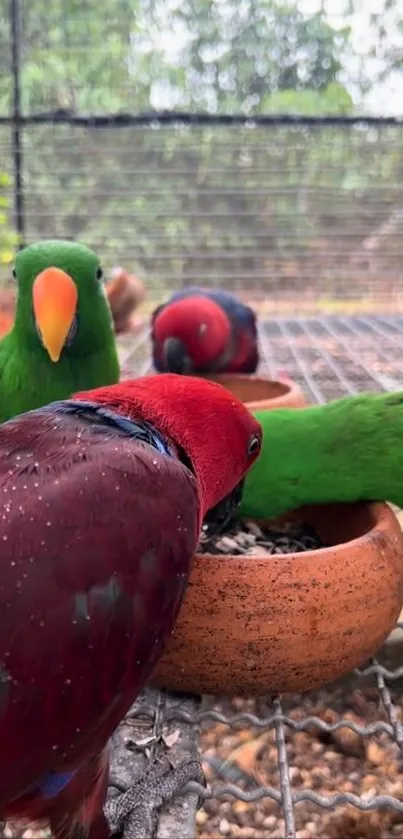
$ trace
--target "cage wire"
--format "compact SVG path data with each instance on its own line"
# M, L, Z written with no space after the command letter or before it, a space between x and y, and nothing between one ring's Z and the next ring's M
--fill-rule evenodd
M0 197L8 228L16 223L24 244L43 237L76 238L98 250L108 270L118 261L145 279L150 298L159 298L176 286L196 284L226 287L267 304L273 310L326 310L336 298L368 311L380 305L391 312L402 306L403 208L402 122L394 118L266 116L148 113L151 84L163 85L165 71L155 58L154 79L140 88L129 62L142 60L141 44L136 41L142 25L141 13L131 0L117 0L101 9L93 0L67 5L60 0L0 0L0 171L9 175L9 183L0 187ZM0 279L8 280L9 266L0 264Z
M24 239L26 244L43 237L76 238L100 252L108 270L117 262L131 268L145 281L151 298L158 298L175 287L195 284L223 287L275 306L285 302L295 311L307 307L318 311L336 298L354 302L360 308L383 304L390 310L402 305L403 239L403 163L400 126L364 125L305 125L302 117L298 124L241 126L221 125L217 117L208 125L135 125L122 127L55 123L25 125L22 131L24 214ZM9 126L0 125L0 152L4 166L12 177L12 137ZM392 158L395 165L384 164Z

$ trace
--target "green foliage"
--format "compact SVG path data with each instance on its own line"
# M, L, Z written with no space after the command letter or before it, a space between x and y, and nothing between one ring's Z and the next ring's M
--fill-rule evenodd
M336 30L329 25L321 14L304 15L296 5L275 0L241 0L235 3L224 0L117 0L113 4L108 0L21 0L21 76L22 108L25 113L66 107L78 113L144 110L151 103L161 107L182 107L194 109L265 111L272 94L280 90L307 91L326 91L330 84L338 80L343 55L349 43L350 31L348 27ZM5 114L11 109L11 89L9 67L9 0L0 0L0 109Z
M168 25L172 32L186 32L188 36L177 58L178 78L169 80L175 100L180 106L205 108L215 111L243 110L256 113L264 111L271 93L281 90L325 90L342 68L340 59L351 35L348 27L336 31L326 22L321 14L304 15L295 3L283 3L276 0L242 0L236 3L225 0L183 0L173 4ZM158 22L166 5L164 0L151 0L143 14Z
M21 42L20 51L23 58L21 76L22 110L26 113L67 107L78 112L97 112L114 111L124 107L132 109L132 101L137 89L130 82L127 63L131 34L137 10L137 0L121 0L111 3L106 0L62 0L21 0ZM0 55L7 59L9 51L9 0L0 0ZM10 109L11 89L8 64L6 59L3 68L0 56L0 106L5 113Z
M296 91L288 88L269 95L265 102L265 112L282 114L287 113L298 113L305 116L338 115L348 114L352 112L353 108L352 98L343 86L336 82L330 82L324 90L310 89Z
M0 172L0 274L2 274L2 267L10 265L13 261L18 241L18 237L10 225L9 216L10 204L9 191L11 183L9 176L5 172Z
M189 281L191 276L203 283L219 281L234 286L267 278L274 285L309 274L316 275L335 250L336 233L354 249L378 222L378 213L387 218L403 175L399 142L392 130L381 135L375 131L289 128L121 129L74 128L66 126L36 126L23 129L23 167L28 240L44 237L74 237L102 252L107 265L125 263L151 281L156 289ZM354 108L350 93L342 83L345 56L353 51L349 27L335 30L321 14L303 14L296 3L269 0L95 0L22 0L22 104L25 114L67 107L75 114L179 108L197 111L260 113L349 114ZM9 114L12 106L9 66L9 0L0 0L0 113ZM0 126L0 152L10 154L9 129Z

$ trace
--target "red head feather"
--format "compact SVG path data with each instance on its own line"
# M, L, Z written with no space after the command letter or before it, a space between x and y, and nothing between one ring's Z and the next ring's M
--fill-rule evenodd
M138 379L75 394L72 398L88 400L102 404L122 415L132 418L141 418L152 424L184 450L191 461L200 487L202 515L217 504L231 492L259 454L262 433L260 425L239 400L218 384L202 379L167 373Z
M155 317L152 328L154 341L161 351L166 340L173 338L179 340L183 345L193 364L193 369L208 367L220 356L224 353L231 336L231 327L228 317L222 308L210 298L202 296L193 295L172 302L161 310Z

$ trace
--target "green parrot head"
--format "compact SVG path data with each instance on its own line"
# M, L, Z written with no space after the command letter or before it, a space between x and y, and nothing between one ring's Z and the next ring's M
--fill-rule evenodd
M106 342L114 343L112 318L103 283L103 272L97 255L86 246L70 241L50 240L39 242L20 251L16 257L13 273L18 285L16 316L13 331L21 342L32 348L40 346L47 352L52 362L57 362L65 355L74 356L96 351L105 347Z

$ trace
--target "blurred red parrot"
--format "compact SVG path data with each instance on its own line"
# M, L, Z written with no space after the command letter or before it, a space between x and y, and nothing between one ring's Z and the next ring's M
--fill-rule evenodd
M104 810L108 772L107 742L144 685L174 625L202 527L220 528L240 501L243 477L261 450L261 427L238 400L219 385L166 373L89 391L19 416L0 426L0 533L2 547L0 565L0 817L49 822L55 839L105 839L110 834ZM138 820L130 823L136 787L111 803L114 829L124 826L124 836L138 836Z
M256 315L252 309L231 293L220 289L209 290L196 287L190 287L173 293L167 301L155 309L151 318L151 333L153 361L156 370L190 375L197 373L255 373L259 362L258 337Z

